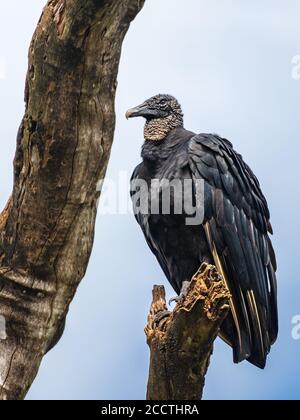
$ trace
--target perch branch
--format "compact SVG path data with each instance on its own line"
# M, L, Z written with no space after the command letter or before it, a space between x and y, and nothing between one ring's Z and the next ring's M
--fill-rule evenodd
M153 300L148 319L148 324L145 331L150 349L150 365L147 395L147 400L198 400L202 398L205 376L207 372L211 355L213 350L213 344L218 334L220 327L228 312L230 294L221 277L214 266L203 264L190 283L186 297L177 304L173 312L168 312L165 297L165 289L161 286L155 286L153 292Z
M97 204L111 149L115 125L114 103L122 42L131 22L143 6L145 0L48 0L32 40L29 52L29 62L25 93L26 111L18 134L14 168L14 184L12 196L0 217L0 321L6 330L0 332L0 399L23 399L36 375L44 354L60 337L68 309L78 286L85 273L92 248Z

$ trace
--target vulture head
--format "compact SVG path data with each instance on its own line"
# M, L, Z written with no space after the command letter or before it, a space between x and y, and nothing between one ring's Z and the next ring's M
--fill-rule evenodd
M173 129L183 126L183 113L180 105L176 98L170 95L162 95L160 94L147 100L142 104L127 111L126 118L144 117L146 121L144 132L145 140L152 141L163 141Z

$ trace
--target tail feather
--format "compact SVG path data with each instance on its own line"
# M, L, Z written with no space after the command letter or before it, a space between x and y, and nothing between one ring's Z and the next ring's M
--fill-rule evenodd
M245 360L262 369L265 367L268 353L269 354L271 346L277 338L278 330L276 286L276 279L275 272L270 261L268 267L264 267L262 261L252 254L252 261L258 269L255 273L258 279L253 279L253 267L252 267L250 279L246 283L254 287L241 287L243 280L239 271L236 267L238 262L230 259L230 253L220 253L216 248L214 243L210 225L206 224L205 229L206 235L209 243L216 267L221 273L232 296L230 302L231 312L221 327L220 336L223 340L233 348L233 354L234 362L238 363ZM243 261L239 261L240 265L243 265Z

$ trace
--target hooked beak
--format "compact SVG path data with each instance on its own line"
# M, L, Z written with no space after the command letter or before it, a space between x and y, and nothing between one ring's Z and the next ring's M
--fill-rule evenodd
M131 109L129 109L126 113L126 118L128 119L130 118L143 117L147 119L157 118L158 117L158 113L156 110L152 110L148 108L146 104L143 104Z

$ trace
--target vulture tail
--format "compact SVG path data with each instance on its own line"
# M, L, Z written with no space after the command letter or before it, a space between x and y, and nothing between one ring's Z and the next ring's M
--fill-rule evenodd
M270 302L267 289L257 287L255 282L248 284L248 287L241 287L246 276L245 272L239 270L239 266L250 268L248 261L236 261L232 258L235 254L232 249L225 249L220 253L214 241L214 225L210 223L206 223L205 228L206 236L217 268L222 275L231 295L230 305L231 311L221 327L220 336L223 340L233 348L233 356L235 364L247 360L254 365L262 369L265 367L267 356L269 353L271 345L276 339L277 335L277 313L276 302ZM271 265L268 269L270 282L271 296L276 294L276 279L274 271ZM255 273L260 279L265 276L266 284L268 281L266 267L256 259L255 263L259 273ZM243 258L241 253L238 258Z

